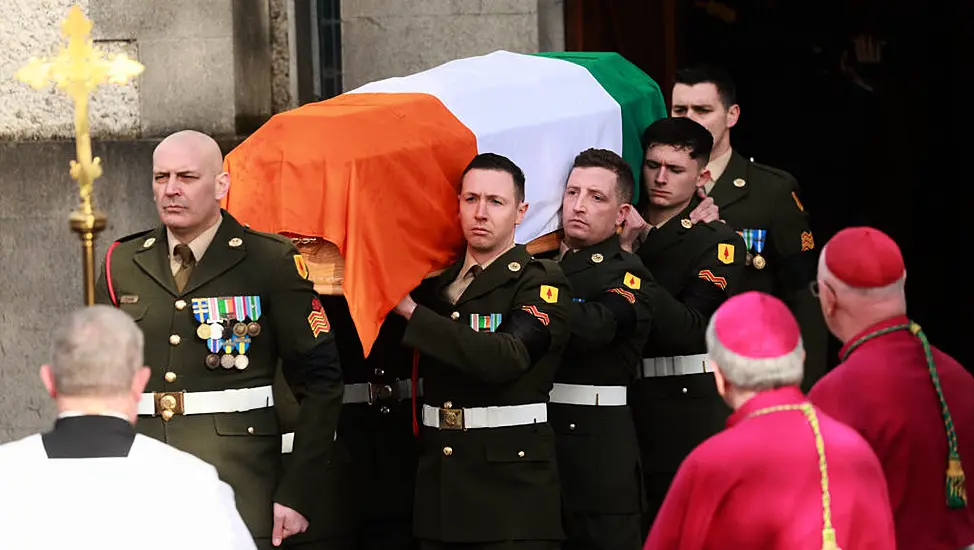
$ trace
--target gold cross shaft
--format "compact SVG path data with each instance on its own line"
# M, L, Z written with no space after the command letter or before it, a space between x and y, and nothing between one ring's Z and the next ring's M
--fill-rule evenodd
M90 94L101 84L125 84L144 70L142 65L123 54L107 56L94 46L90 35L92 24L76 3L61 26L62 37L67 39L67 45L62 44L56 55L49 59L33 58L17 72L16 78L38 90L53 84L73 99L77 159L70 162L70 175L79 182L80 205L70 216L71 227L82 239L86 305L94 304L94 275L93 242L95 237L106 225L106 216L94 209L92 201L93 182L102 175L100 158L92 158L88 111Z

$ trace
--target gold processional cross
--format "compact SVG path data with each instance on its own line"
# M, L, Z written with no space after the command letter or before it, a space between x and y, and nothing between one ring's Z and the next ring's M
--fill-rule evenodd
M53 83L73 100L77 159L70 161L70 175L79 182L80 204L69 216L70 228L81 237L84 275L84 305L94 305L94 239L105 228L107 221L105 214L93 208L92 197L94 180L102 175L100 159L92 157L88 115L89 96L99 86L106 83L123 85L144 71L143 65L124 54L107 56L94 46L90 34L92 24L76 3L70 10L61 27L61 35L67 39L67 45L61 45L56 56L49 59L33 58L17 72L16 78L36 89L42 89Z

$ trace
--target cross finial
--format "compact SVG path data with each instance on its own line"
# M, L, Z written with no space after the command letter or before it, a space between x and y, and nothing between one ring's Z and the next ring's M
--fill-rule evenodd
M142 73L144 66L124 54L107 56L93 44L91 37L92 22L86 18L79 5L74 4L61 26L61 35L68 43L62 43L55 56L45 59L33 58L17 72L16 78L38 90L53 84L73 99L76 152L76 159L70 162L70 175L79 183L80 205L69 217L71 229L79 234L82 242L84 277L84 297L86 306L94 304L94 262L93 241L107 224L106 215L94 209L92 202L93 181L102 175L99 158L92 158L88 113L89 95L101 84L125 84L132 78Z
M16 78L39 90L53 83L74 101L77 159L71 162L71 176L79 182L81 199L81 211L92 213L91 196L93 182L101 175L100 159L91 157L91 147L88 123L88 106L89 96L98 86L106 83L125 84L145 69L141 64L124 54L106 56L101 50L95 47L90 37L92 23L83 13L80 7L75 3L61 26L61 35L68 40L66 45L62 44L56 55L49 59L31 58L28 64L17 71Z

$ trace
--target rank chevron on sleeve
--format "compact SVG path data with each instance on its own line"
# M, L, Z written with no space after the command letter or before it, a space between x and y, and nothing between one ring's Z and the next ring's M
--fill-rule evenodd
M714 284L723 290L726 290L727 284L726 278L714 275L711 270L701 270L698 274L698 278L705 280Z
M543 325L548 326L550 321L549 315L541 311L534 305L525 305L521 307L521 309L531 314L537 318Z

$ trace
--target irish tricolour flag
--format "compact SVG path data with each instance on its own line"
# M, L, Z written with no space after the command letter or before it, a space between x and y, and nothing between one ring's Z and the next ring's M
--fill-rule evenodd
M561 196L574 155L590 147L610 149L622 155L640 174L642 129L667 113L658 84L636 67L615 53L551 53L528 55L499 51L487 55L457 60L413 75L374 82L330 99L276 115L229 154L225 162L231 177L231 189L224 204L229 212L256 230L323 239L335 245L345 262L342 289L367 354L390 308L432 271L448 266L463 246L457 218L457 195L460 173L479 152L493 152L509 157L525 171L528 212L515 237L522 244L559 229Z

